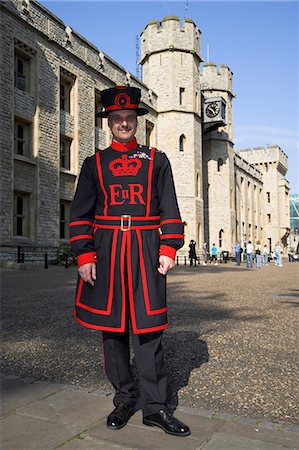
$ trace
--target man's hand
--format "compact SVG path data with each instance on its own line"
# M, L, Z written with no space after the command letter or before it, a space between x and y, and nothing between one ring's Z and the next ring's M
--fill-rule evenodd
M175 260L167 256L163 255L162 254L159 258L160 267L159 265L158 271L160 274L165 275L167 274L169 270L175 266Z
M93 287L94 285L94 280L96 280L96 263L88 263L79 267L78 272L79 270L79 274L81 277L85 282L89 282Z

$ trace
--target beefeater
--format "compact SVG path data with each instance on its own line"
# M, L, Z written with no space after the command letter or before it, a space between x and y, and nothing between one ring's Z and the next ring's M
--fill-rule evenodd
M156 149L138 144L135 137L137 126L137 117L148 113L147 109L139 107L141 92L137 87L117 86L103 91L100 98L105 109L97 115L107 118L114 139L109 147L86 159L83 164L71 209L70 242L77 259L79 273L74 314L77 321L85 327L102 331L106 374L115 388L114 409L107 419L107 428L118 429L123 427L138 408L143 408L143 424L160 427L169 434L184 436L191 434L189 428L170 413L166 404L166 374L163 359L162 343L163 329L167 328L166 274L175 264L175 253L184 243L183 228L178 206L170 163L165 153ZM130 365L129 333L131 327L133 346L140 382L140 397L136 391Z

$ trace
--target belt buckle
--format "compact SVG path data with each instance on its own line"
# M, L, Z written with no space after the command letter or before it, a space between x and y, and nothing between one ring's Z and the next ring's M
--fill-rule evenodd
M130 231L131 227L131 215L121 215L121 221L120 230L123 231ZM124 221L126 221L128 222L127 225L124 225Z

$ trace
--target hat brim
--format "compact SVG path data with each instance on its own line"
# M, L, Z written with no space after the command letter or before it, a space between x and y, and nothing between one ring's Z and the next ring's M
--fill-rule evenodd
M129 111L136 111L137 115L137 116L141 116L149 113L149 110L145 108L134 108L134 109L129 108L121 109L120 107L120 109L109 111L102 111L96 114L96 118L97 117L107 118L109 114L110 113L116 111L122 110Z

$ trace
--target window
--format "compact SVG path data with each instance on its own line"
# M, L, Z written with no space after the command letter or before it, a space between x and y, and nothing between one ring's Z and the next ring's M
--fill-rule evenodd
M185 88L181 87L179 89L179 105L181 106L185 106Z
M185 148L185 143L186 139L184 135L182 134L179 139L179 150L180 152L184 152Z
M154 124L147 120L146 121L146 146L152 146L153 142L152 141L153 134Z
M61 136L60 141L60 167L67 170L71 170L71 148L72 140L63 136Z
M267 214L268 224L271 224L271 214Z
M60 201L60 239L69 239L69 232L70 212L70 206L71 202L62 200L64 201Z
M265 193L267 194L267 202L270 203L270 192Z
M224 230L222 228L219 232L219 248L223 247L222 246L224 234Z
M15 191L14 196L14 215L13 232L14 236L29 237L29 194L20 193Z
M17 88L24 91L29 92L30 88L29 78L30 70L30 57L24 53L17 49L15 49L15 63L14 67L15 81L14 85Z
M197 113L199 110L199 102L198 97L199 99L198 94L198 92L195 92L195 103L194 108Z
M75 76L64 69L61 68L60 73L60 109L68 113L72 114L73 107L72 103L73 97L73 89L76 77Z
M217 161L217 171L220 172L221 172L221 169L223 165L223 161L220 157Z
M101 128L102 130L103 126L103 120L101 117L97 117L97 114L103 110L103 106L101 100L100 91L96 90L95 91L95 109L94 107L95 115L95 126Z
M19 119L15 119L14 128L14 153L18 155L26 156L26 157L30 158L31 154L31 126L30 124Z

